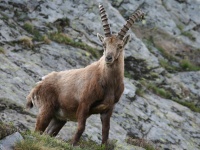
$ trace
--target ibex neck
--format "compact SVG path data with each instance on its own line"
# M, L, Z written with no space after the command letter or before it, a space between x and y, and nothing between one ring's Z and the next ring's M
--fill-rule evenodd
M102 68L102 72L105 77L108 81L108 82L112 80L118 80L118 82L122 82L124 77L124 54L122 54L118 57L119 58L112 63L114 64L109 65L105 63L104 58L105 60L104 56L102 59L104 60L102 62L104 67Z

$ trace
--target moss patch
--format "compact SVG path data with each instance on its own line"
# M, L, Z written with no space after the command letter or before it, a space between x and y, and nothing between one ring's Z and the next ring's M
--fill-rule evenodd
M100 55L97 49L94 48L90 46L85 43L81 42L77 42L70 38L70 37L63 33L53 32L55 33L52 33L48 34L49 39L51 39L51 40L56 42L65 44L70 45L74 47L76 47L87 51L91 53L94 57L99 58L100 56Z

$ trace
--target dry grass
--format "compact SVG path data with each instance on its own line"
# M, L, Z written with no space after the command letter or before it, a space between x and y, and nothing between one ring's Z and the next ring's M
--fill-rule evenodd
M51 40L47 37L49 36L44 35L46 36L43 36L43 39L44 43L49 44L51 43Z
M19 41L21 43L26 47L32 48L33 46L32 38L25 36L24 36L20 38Z

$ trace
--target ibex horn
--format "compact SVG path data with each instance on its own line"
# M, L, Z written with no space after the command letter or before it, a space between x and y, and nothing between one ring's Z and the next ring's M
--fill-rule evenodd
M111 36L110 25L108 24L108 20L106 12L103 6L104 5L99 4L99 6L100 14L103 26L105 34L105 37L107 37Z
M118 34L118 38L122 40L129 29L134 23L137 19L141 18L142 20L144 18L144 14L141 10L137 10L131 17L130 16L126 23L123 27Z

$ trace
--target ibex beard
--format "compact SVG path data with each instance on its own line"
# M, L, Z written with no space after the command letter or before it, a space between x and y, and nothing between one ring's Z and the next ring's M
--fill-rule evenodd
M41 133L45 132L51 136L56 136L61 129L65 124L69 120L78 122L77 130L71 144L76 145L85 129L86 121L89 116L93 114L100 114L100 118L102 123L102 144L106 144L109 136L110 122L110 118L112 114L114 106L119 100L124 90L124 84L123 80L124 76L124 48L130 39L130 35L125 36L129 28L131 27L135 20L143 16L143 12L139 11L132 15L119 33L115 35L111 33L106 13L102 5L99 5L101 17L105 33L105 37L99 34L96 34L101 42L104 49L104 54L99 60L84 68L50 73L32 89L30 93L27 97L27 101L26 108L32 108L34 104L39 110L37 118L35 130Z

